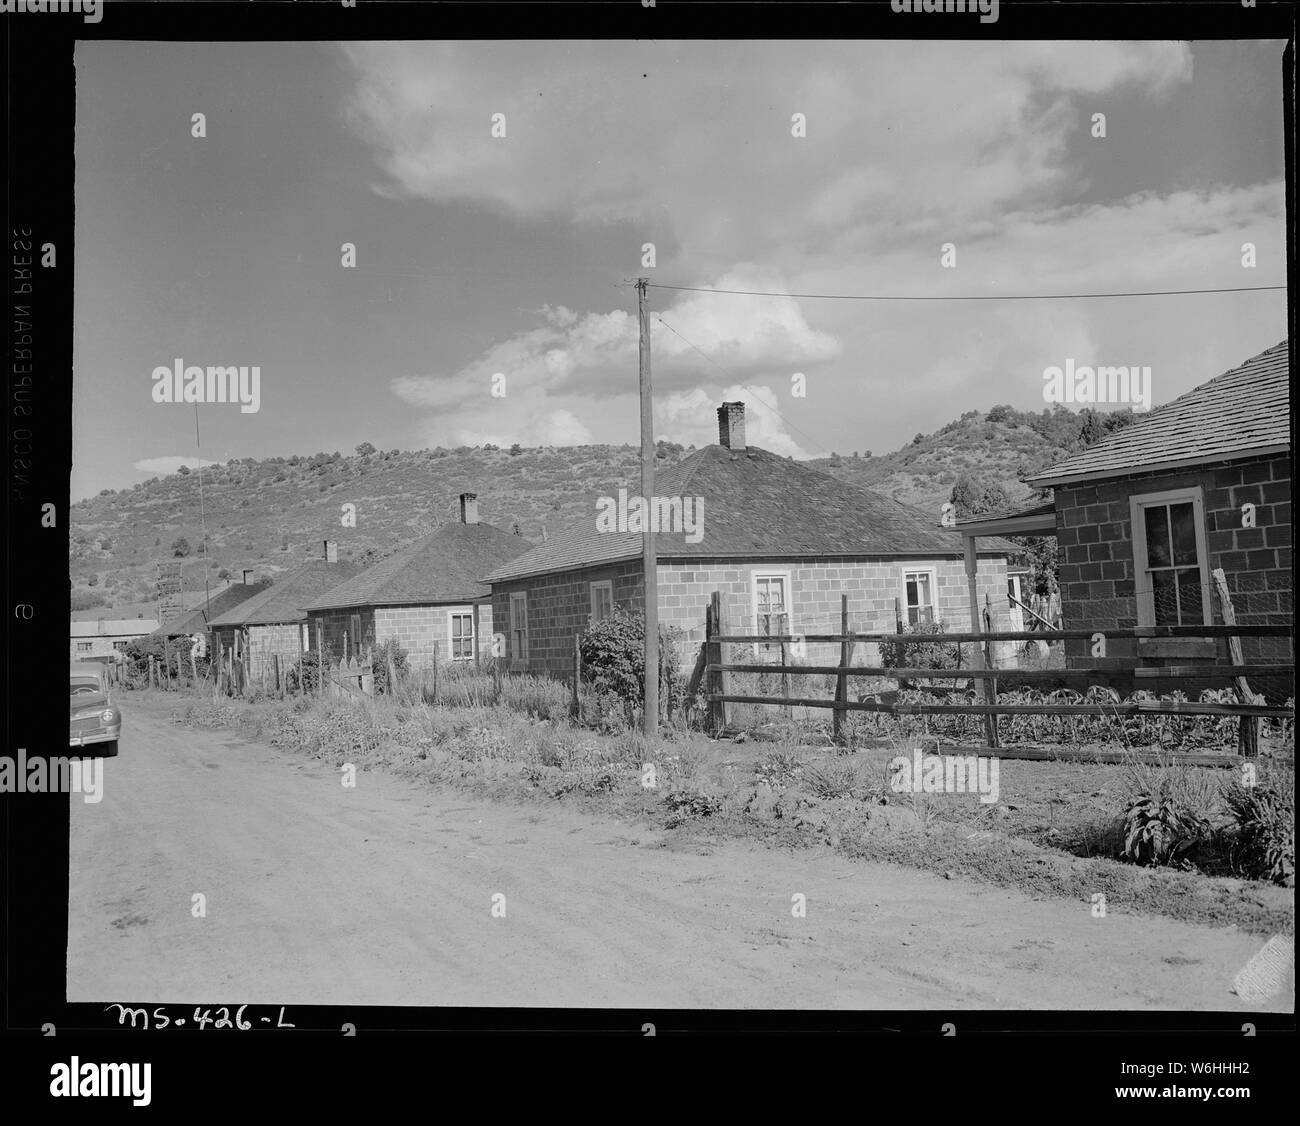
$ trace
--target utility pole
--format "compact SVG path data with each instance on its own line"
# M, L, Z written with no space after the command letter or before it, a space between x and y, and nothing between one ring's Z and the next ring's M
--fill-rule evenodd
M644 615L645 627L645 682L643 728L646 739L656 737L659 700L659 649L657 603L657 568L652 514L656 511L654 504L654 461L655 455L652 410L650 332L647 298L647 277L637 279L639 326L639 378L642 468L641 473L641 489L645 518L643 526Z

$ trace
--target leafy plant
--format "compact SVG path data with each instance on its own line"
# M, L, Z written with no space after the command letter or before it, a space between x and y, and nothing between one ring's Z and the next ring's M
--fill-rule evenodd
M1241 871L1253 878L1262 878L1286 886L1294 886L1294 804L1292 786L1279 787L1272 782L1247 786L1238 778L1224 791L1224 800L1234 820L1236 829L1236 859Z
M373 647L373 671L375 692L385 694L396 689L396 685L389 685L389 664L390 658L399 682L406 677L408 669L408 652L400 646L395 638L388 638L382 643Z
M1207 819L1169 793L1156 792L1141 795L1128 806L1124 816L1125 839L1123 853L1126 858L1143 865L1174 865L1210 836L1211 827Z
M591 625L580 643L583 677L600 694L609 694L622 701L630 717L633 710L644 701L644 663L645 625L643 615L631 613L617 607L606 617ZM661 625L659 631L659 666L661 701L671 711L681 706L685 683L677 659L677 645L681 630Z

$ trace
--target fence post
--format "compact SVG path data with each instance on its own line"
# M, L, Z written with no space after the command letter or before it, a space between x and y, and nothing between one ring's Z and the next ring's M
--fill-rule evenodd
M721 596L719 591L713 591L706 609L706 665L722 664L722 645L718 639L721 633ZM709 728L715 734L719 734L725 726L726 720L725 705L721 702L710 698L708 702ZM721 673L716 670L709 670L706 675L707 692L710 697L723 691L723 678Z
M779 656L781 668L781 695L788 701L784 706L785 713L788 718L793 718L793 705L788 702L790 698L790 680L787 668L787 646L784 637L788 627L786 615L782 615L783 620L781 630L782 639L779 645Z
M989 748L999 747L998 717L996 713L987 714L986 730ZM986 704L995 705L997 701L997 686L996 677L984 679L984 693ZM987 640L983 643L985 667L990 670L996 669L996 663L993 656L993 641ZM992 632L993 623L990 596L986 591L985 600L984 625L986 633Z
M900 598L896 596L894 602L896 625L896 633L901 634L904 632L904 625Z
M580 708L579 685L581 673L581 663L580 636L576 633L573 638L573 675L571 709L571 714L575 719L580 716Z
M1238 753L1243 757L1257 757L1258 751L1259 718L1242 715L1238 723ZM1235 625L1235 611L1227 584L1224 568L1215 568L1211 573L1220 602L1221 612L1224 624L1230 626ZM1241 665L1245 663L1240 639L1237 635L1227 638L1230 661L1235 665ZM1256 703L1256 698L1243 675L1234 678L1238 695L1243 704Z
M318 680L318 690L321 697L325 697L325 677L326 673L323 646L323 628L321 623L318 619L316 626Z
M433 702L436 706L438 702L438 689L440 654L440 644L436 640L433 645L432 678L432 692Z
M154 671L154 657L151 653L148 657L148 678L147 683L151 689L154 685L155 678Z
M847 678L843 672L848 666L851 656L848 620L848 598L846 594L841 594L841 649L839 665L840 671L837 675L835 698L836 706L833 710L833 737L836 742L840 741L844 712L842 705L847 701ZM896 609L898 603L896 598Z

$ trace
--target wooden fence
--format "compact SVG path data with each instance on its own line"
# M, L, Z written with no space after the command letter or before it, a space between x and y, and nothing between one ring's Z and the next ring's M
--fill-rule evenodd
M1236 625L1226 604L1225 625L1131 627L1126 629L1071 629L902 634L898 626L891 632L855 633L848 625L848 596L841 599L841 632L834 634L743 635L726 633L725 606L718 591L713 593L708 610L705 639L691 684L692 693L704 680L712 730L722 732L731 725L731 703L832 709L834 738L840 741L845 714L855 711L902 715L979 715L985 717L986 746L999 748L998 715L1111 716L1157 715L1238 717L1238 751L1248 758L1258 753L1258 719L1266 717L1294 719L1294 707L1272 706L1248 687L1249 676L1294 675L1294 662L1246 665L1241 659L1240 637L1293 636L1291 625ZM1143 668L1107 667L1103 669L997 669L992 659L991 642L1094 639L1099 632L1111 639L1227 637L1233 663ZM1240 700L1234 704L1181 701L1127 701L1107 704L1077 703L1008 704L997 701L998 678L1024 683L1130 678L1136 687L1152 686L1163 680L1231 678ZM859 643L898 640L902 636L910 643L975 643L974 667L947 669L852 665L853 650ZM911 680L970 681L982 686L983 703L906 703L887 692L861 695L855 702L848 697L850 679L892 678L905 684ZM839 663L830 666L787 663L787 643L840 643ZM780 674L783 687L779 696L743 694L732 690L731 675L739 673ZM732 663L723 660L724 644L763 644L780 646L780 662ZM791 694L787 686L791 676L833 675L836 687L832 700ZM954 689L934 689L943 694Z

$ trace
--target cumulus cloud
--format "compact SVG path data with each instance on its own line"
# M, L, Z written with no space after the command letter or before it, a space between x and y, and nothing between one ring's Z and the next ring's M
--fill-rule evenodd
M799 238L830 238L847 222L884 236L925 215L957 222L1058 187L1066 174L1059 161L1069 133L1080 126L1069 99L1129 85L1161 97L1192 77L1190 46L1178 43L913 43L903 52L893 43L805 41L717 45L703 42L358 43L342 47L357 81L344 113L355 131L373 148L381 176L375 187L391 197L475 202L524 218L556 217L583 223L633 222L715 271ZM793 112L806 115L807 138L791 138ZM504 114L506 137L491 137L491 116Z
M622 310L579 315L565 308L545 306L538 312L539 326L498 343L458 371L398 377L391 390L403 401L440 412L427 434L460 444L501 443L493 434L533 444L581 444L593 434L572 408L556 407L556 400L571 398L606 418L607 401L637 394L639 328L635 316ZM739 378L789 377L797 369L821 364L841 354L835 336L810 327L796 299L745 297L727 293L683 292L660 314L651 314L652 374L658 396L686 389L733 384ZM708 283L715 288L781 291L786 283L772 271L744 265Z
M1193 288L1241 284L1240 247L1246 240L1261 248L1259 272L1245 285L1283 278L1283 185L1165 185L1121 198L1089 196L1092 172L1073 152L1101 95L1159 104L1185 90L1194 77L1189 43L910 42L350 44L343 48L356 82L345 113L376 159L375 189L398 200L492 208L534 228L569 226L578 241L615 223L626 229L630 246L653 240L659 253L654 279L718 290L932 296ZM824 452L844 444L846 419L887 417L901 435L929 429L969 407L1004 401L1033 406L1043 369L1069 355L1198 371L1203 379L1239 357L1230 350L1278 320L1281 298L1225 299L1200 317L1190 302L881 303L656 291L651 325L658 428L675 441L712 441L709 409L727 393L745 399L753 387L782 387L773 404L810 434L789 432L759 405L748 413L754 441L778 452ZM430 410L426 432L446 442L583 433L597 441L636 441L637 320L630 297L622 308L577 307L564 287L528 328L506 334L458 370L416 372L392 382L403 401ZM790 373L809 376L807 405L781 407ZM957 270L939 266L941 244L957 245ZM807 138L790 136L791 113L805 114ZM506 399L490 399L491 376L507 377ZM492 139L491 115L503 113L505 139Z

